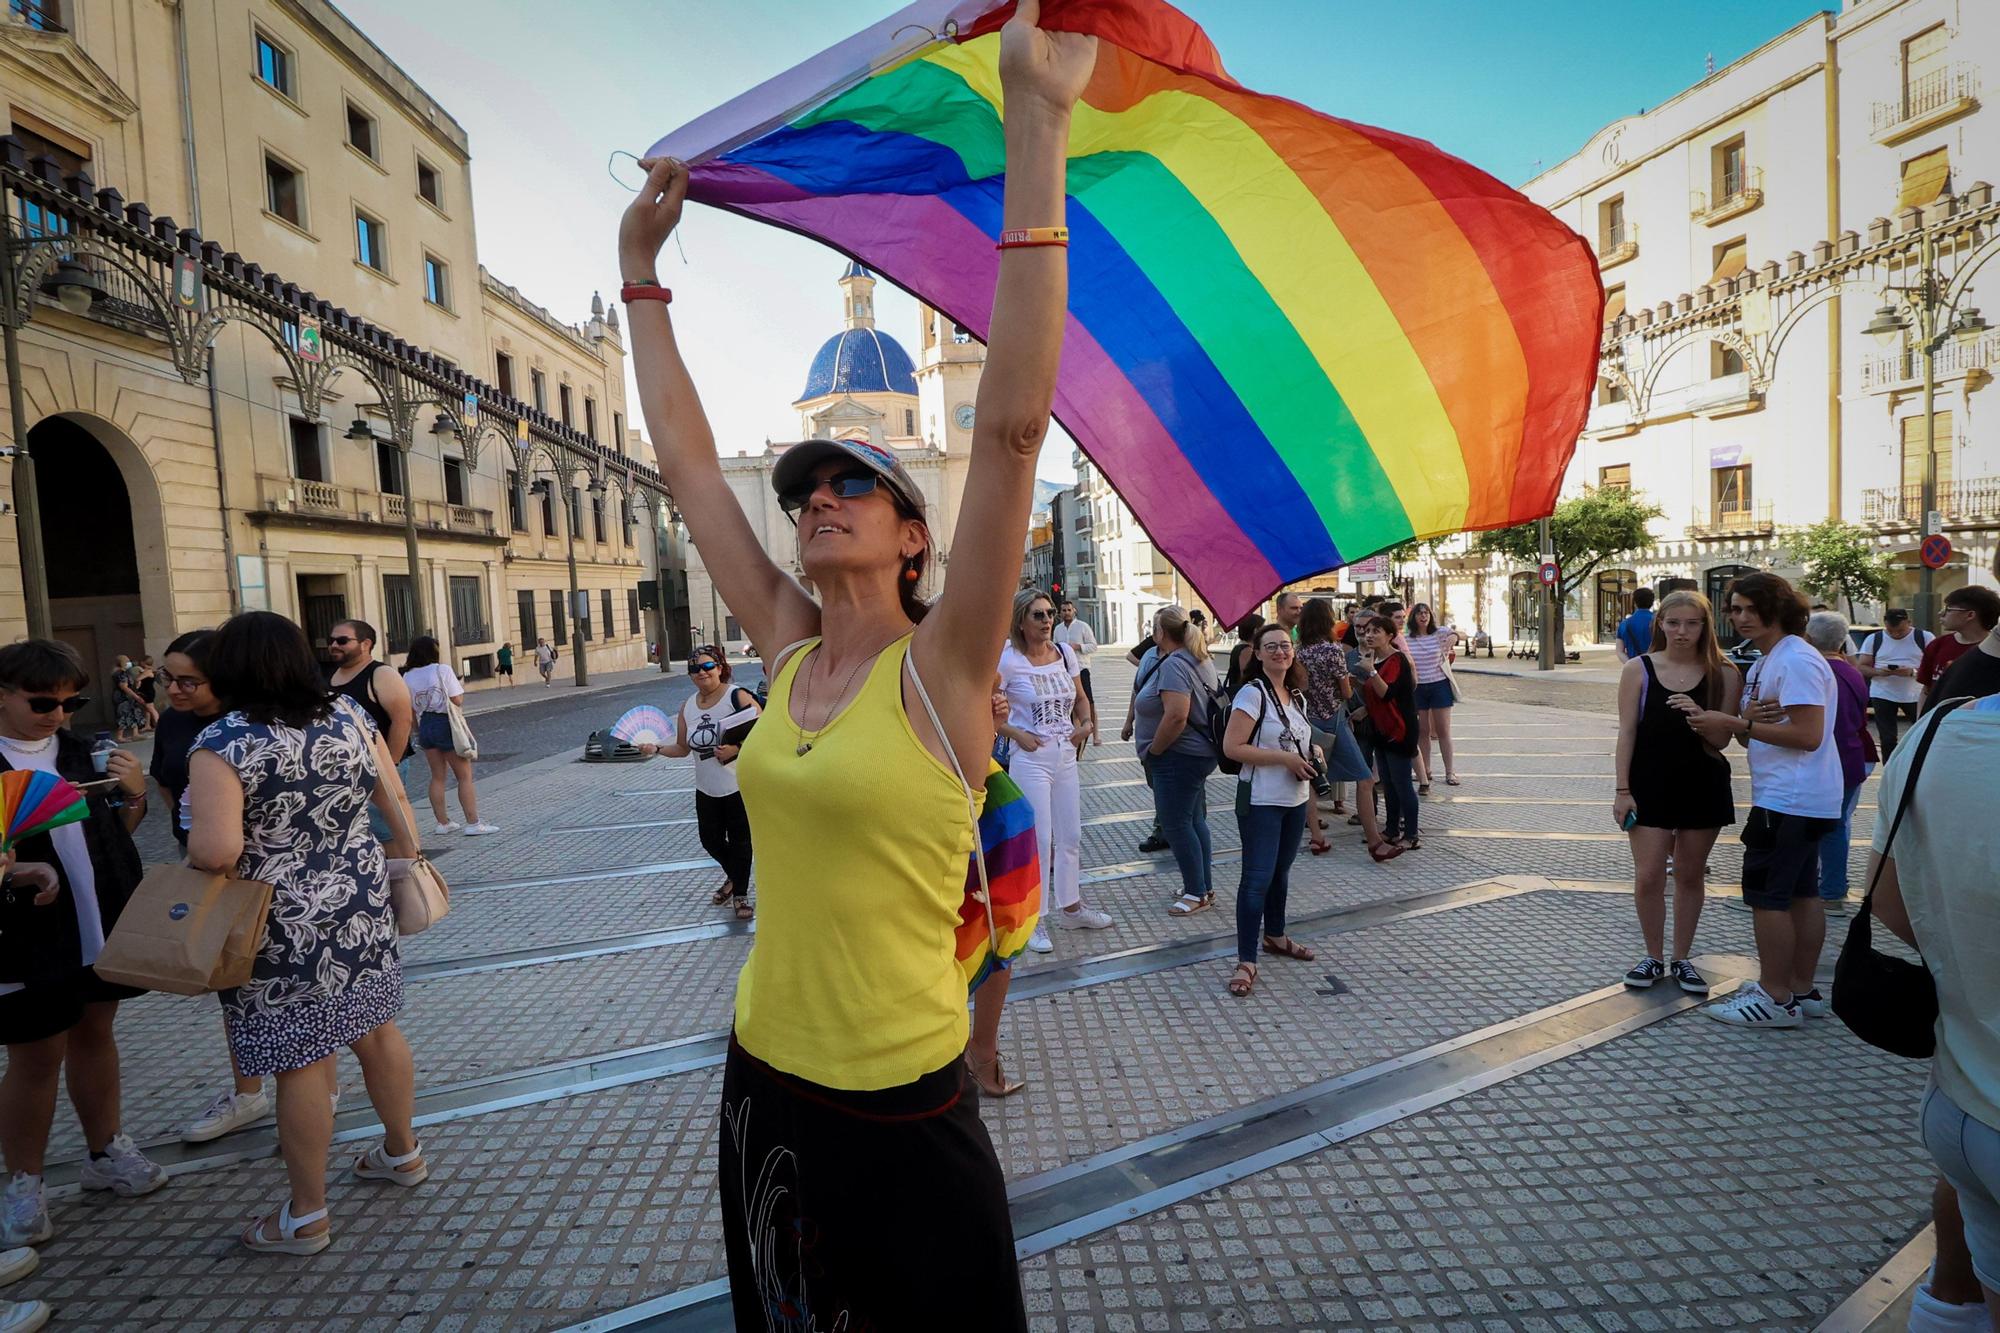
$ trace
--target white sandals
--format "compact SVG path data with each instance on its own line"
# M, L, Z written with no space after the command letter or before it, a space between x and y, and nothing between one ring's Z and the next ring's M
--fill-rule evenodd
M356 1160L353 1168L356 1176L363 1179L389 1181L401 1187L414 1187L428 1178L428 1168L422 1157L420 1143L405 1155L395 1156L387 1155L385 1143L378 1143Z
M315 1254L327 1248L331 1242L331 1227L309 1236L299 1234L300 1228L328 1219L328 1210L323 1207L303 1217L293 1217L290 1212L290 1198L286 1199L276 1216L279 1237L274 1240L266 1236L265 1227L269 1214L256 1220L241 1238L242 1244L255 1252L305 1256Z

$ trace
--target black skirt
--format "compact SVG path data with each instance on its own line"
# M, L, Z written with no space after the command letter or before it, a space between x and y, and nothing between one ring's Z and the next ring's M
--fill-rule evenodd
M1004 1181L992 1143L977 1110L977 1089L958 1060L901 1087L871 1092L837 1091L784 1074L745 1052L731 1037L724 1077L719 1162L723 1222L735 1327L783 1333L902 1332L1023 1333L1026 1323Z

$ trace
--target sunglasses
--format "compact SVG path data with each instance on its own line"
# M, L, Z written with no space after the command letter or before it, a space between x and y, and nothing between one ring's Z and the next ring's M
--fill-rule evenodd
M337 646L358 642L359 640L353 637L344 635L330 636L327 641L330 645Z
M1046 621L1054 618L1054 613L1048 610L1031 610L1025 614L1024 619L1034 621Z
M691 673L704 673L716 670L718 665L715 661L698 661L689 663L689 669Z
M51 696L32 695L26 697L27 704L34 713L44 715L60 710L73 715L87 707L92 702L89 695L74 695L63 698Z
M828 486L836 498L851 499L873 493L881 480L878 474L866 468L857 468L836 474L823 480L811 479L779 493L778 497L781 508L788 514L797 514L808 506L821 485Z
M162 679L169 690L179 690L191 692L208 684L207 678L192 676L162 675Z

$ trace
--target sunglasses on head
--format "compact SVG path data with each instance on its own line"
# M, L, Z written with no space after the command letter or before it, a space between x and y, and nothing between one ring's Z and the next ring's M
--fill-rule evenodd
M25 695L28 706L34 713L44 715L60 710L70 714L75 714L88 706L91 701L90 696L78 694L62 698L43 695Z
M856 468L821 479L809 479L796 486L781 492L778 497L781 508L788 514L797 514L806 508L821 485L828 486L836 498L853 499L874 492L881 479L878 474L866 468Z
M716 670L718 665L714 660L703 660L690 662L689 669L691 673L703 673Z

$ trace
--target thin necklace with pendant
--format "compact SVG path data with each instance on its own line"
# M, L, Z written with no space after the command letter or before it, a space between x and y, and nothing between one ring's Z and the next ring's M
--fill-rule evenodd
M844 698L860 669L879 656L890 644L885 643L859 661L850 672L836 696L836 701ZM802 757L813 749L814 740L807 740L804 726L794 720L794 727L797 734L796 756ZM800 713L809 713L812 676L810 666L801 667L805 678L801 701ZM831 720L830 716L814 733L815 740ZM811 651L818 651L823 644L814 646Z

